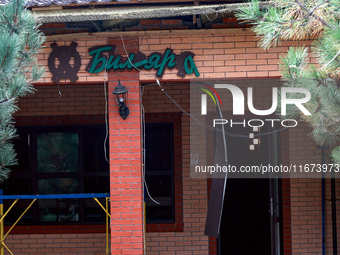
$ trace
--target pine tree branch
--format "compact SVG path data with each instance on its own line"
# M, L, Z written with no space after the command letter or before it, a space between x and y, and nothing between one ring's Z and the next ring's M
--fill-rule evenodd
M324 69L326 67L337 58L340 54L340 49L335 56L328 62L320 68L318 70Z
M5 136L2 140L0 144L2 144L6 142L8 140L9 140L8 136L9 135Z
M20 56L21 54L20 60L18 66L22 66L21 65L24 59L27 55L25 48L24 51L20 51ZM27 35L26 42L25 46L26 45L27 46L29 42L30 34L29 32Z
M18 9L19 7L19 0L17 0L17 3L14 18L13 16L14 20L14 22L17 26Z
M308 9L298 0L294 0L303 10L309 14L309 16L311 16L318 20L323 24L329 28L332 28L332 26L318 16L314 14L314 9L312 13L309 9Z
M0 104L4 104L12 101L15 99L12 97L10 98L5 99L1 101L0 100Z
M7 19L3 11L2 14L2 15L4 19L10 28L11 28L14 33L16 30L12 25Z
M2 69L7 58L9 51L9 49L10 45L8 44L7 46L6 53L3 60L1 65L0 70Z
M326 0L322 2L316 6L315 6L311 12L314 13L314 11L324 4L329 2L329 0Z
M35 56L39 47L41 46L44 40L40 37L42 36L35 27L36 24L33 17L30 13L26 13L25 0L12 0L8 5L0 8L0 25L3 29L4 35L0 35L0 40L3 47L1 50L2 60L0 60L0 77L3 82L0 86L2 87L0 102L0 107L1 115L0 119L1 131L0 146L1 151L0 156L0 183L7 179L10 171L7 167L17 163L15 152L11 139L16 135L16 130L12 123L11 119L13 115L19 108L15 104L19 97L33 91L29 80L33 70L34 75L36 75L34 71L38 66ZM41 72L35 78L41 77Z

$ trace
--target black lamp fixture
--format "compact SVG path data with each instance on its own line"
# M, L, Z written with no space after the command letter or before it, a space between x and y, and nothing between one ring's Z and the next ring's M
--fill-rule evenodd
M129 113L129 109L126 105L125 102L127 101L128 95L128 89L120 83L120 80L118 80L118 84L115 88L113 92L114 97L116 102L119 107L119 113L120 115L124 120L128 117Z

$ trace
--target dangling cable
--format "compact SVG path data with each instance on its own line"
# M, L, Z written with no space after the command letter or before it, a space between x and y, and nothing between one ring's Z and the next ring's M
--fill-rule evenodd
M224 159L226 164L228 162L227 151L226 136L225 137L226 133L224 127L224 125L221 125L223 138L224 150ZM224 119L223 116L219 101L217 100L216 95L214 95L215 99L217 102L217 106L219 114L221 119Z
M106 63L104 71L104 89L105 107L105 117L104 115L105 121L105 126L106 132L104 142L104 154L106 162L110 163L109 162L107 155L107 147L106 145L109 133L108 120L108 106L107 89L107 75L108 77L107 68L107 62L109 61L106 61Z
M144 107L142 103L142 95L144 94L141 94L141 106L142 112L143 138L143 167L142 165L143 171L143 183L145 187L147 194L152 201L157 204L161 204L159 202L154 199L153 198L150 193L149 191L145 177L145 160L146 156L145 141L145 114ZM129 55L125 46L125 44L122 35L120 34L121 39L124 50L127 56L127 58L131 65L139 72L144 74L144 72L135 66L131 61L129 57Z
M141 102L142 116L142 120L143 138L143 151L142 164L142 168L143 172L142 173L143 177L143 181L147 194L151 200L155 203L159 205L160 203L153 198L150 193L148 187L145 174L146 174L145 168L146 156L146 147L145 149L146 136L145 113L145 109L142 102L142 98L144 90L144 88L142 92L141 90Z
M57 80L56 84L57 82L57 87L59 95L58 102L60 101L62 95L59 85L59 79L57 76Z
M161 85L158 79L156 78L157 85L159 86L161 90L177 107L184 113L194 120L199 125L207 129L211 130L215 130L215 128L206 124L203 122L199 120L194 116L186 111L169 95ZM272 131L269 132L256 134L255 137L267 135L278 132L282 131L288 128L289 127L284 127L284 128ZM246 135L242 135L226 132L228 131L223 131L225 134L231 137L248 138L250 137Z
M127 58L132 67L133 67L138 71L144 75L156 79L157 84L161 89L161 90L176 106L179 109L185 114L189 116L190 118L194 119L197 124L203 127L211 130L215 130L215 128L204 123L200 121L195 117L186 111L169 95L161 85L159 80L152 75L146 73L141 70L134 65L131 61L129 57L129 55L126 49L124 41L122 35L120 34L121 39L124 50L127 56ZM272 131L269 132L256 134L255 137L260 136L268 135L274 133L280 132L288 128L289 127L286 127ZM249 138L249 136L236 134L230 133L225 131L224 133L229 136L234 137L245 138Z

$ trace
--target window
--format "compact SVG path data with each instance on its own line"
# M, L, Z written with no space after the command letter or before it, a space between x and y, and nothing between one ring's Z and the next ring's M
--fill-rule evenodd
M146 194L146 216L148 222L163 221L174 221L174 201L173 196L174 192L173 188L174 179L173 181L174 169L173 158L174 153L173 148L173 123L147 123L146 126L145 146L146 152L146 181L149 192L153 199L160 203L159 205L156 203Z
M101 124L85 125L39 125L23 126L30 124L32 120L23 118L18 127L19 138L14 140L16 151L18 155L19 165L12 168L12 173L9 179L5 181L2 187L6 195L35 194L84 193L109 193L109 165L104 158L104 150L105 126ZM146 115L146 147L147 151L146 166L146 178L150 193L154 199L162 203L157 206L146 194L147 231L154 231L158 232L167 231L183 231L182 170L182 144L181 113L154 113ZM93 199L56 199L52 200L38 200L18 223L22 225L70 225L91 224L91 226L105 222L105 213ZM29 200L20 200L6 217L6 224L12 224L27 207ZM68 121L68 116L52 119L53 123L63 123ZM38 124L49 122L49 118L42 117L34 120ZM11 201L5 200L5 208L8 208ZM101 118L93 120L97 123L103 123ZM68 122L77 123L77 118ZM85 118L80 121L85 122L89 118ZM100 201L104 203L104 199Z
M145 193L147 225L147 232L179 232L183 231L183 210L182 187L182 142L181 113L150 113L146 115L146 135L145 139L146 157L146 180L149 191L152 198L159 202L159 205L153 202L149 196Z
M15 149L18 155L19 165L12 168L11 177L3 184L4 194L58 194L81 193L109 193L109 164L105 161L104 151L105 125L80 125L76 126L64 125L62 126L30 126L18 128L19 138L14 140ZM27 212L21 222L25 224L32 223L50 223L69 223L103 222L106 215L93 199L52 199L50 200L38 200L34 206ZM14 211L9 214L6 223L11 223L26 207L29 201L24 200L14 207Z

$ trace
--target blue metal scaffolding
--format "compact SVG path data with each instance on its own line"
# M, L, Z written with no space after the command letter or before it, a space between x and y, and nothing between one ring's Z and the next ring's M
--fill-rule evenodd
M106 254L109 254L109 217L111 217L108 208L109 196L111 195L107 193L90 193L68 194L61 194L39 195L3 195L3 190L0 189L0 241L1 245L0 250L0 255L4 255L4 247L12 255L14 255L4 242L6 238L11 231L25 214L37 199L76 199L93 198L104 211L106 214ZM28 200L33 200L5 234L4 230L4 220L6 216L18 201L23 199ZM10 206L4 214L3 200L14 200ZM97 198L105 198L106 202L104 207Z

